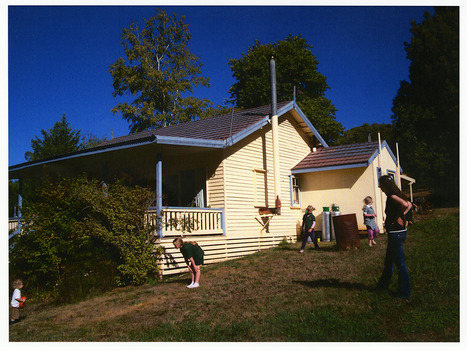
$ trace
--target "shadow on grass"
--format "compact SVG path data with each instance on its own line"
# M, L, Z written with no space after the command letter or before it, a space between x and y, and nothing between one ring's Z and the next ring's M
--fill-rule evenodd
M313 251L319 252L320 251L337 251L337 246L333 245L334 246L326 246L320 245L319 249L314 248L310 243L305 249L305 253ZM298 252L301 248L297 246L293 246L287 245L289 246L279 246L274 249L279 250L290 251L294 251Z
M362 290L375 291L375 287L371 287L360 283L346 282L342 282L337 279L319 279L321 280L307 281L294 281L292 283L301 284L307 287L314 288L324 287L333 288L341 288L351 290Z

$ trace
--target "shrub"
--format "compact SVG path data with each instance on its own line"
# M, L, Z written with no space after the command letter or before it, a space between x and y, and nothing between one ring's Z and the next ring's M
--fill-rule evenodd
M96 267L108 266L115 285L143 284L148 276L156 275L158 271L157 260L157 251L154 247L156 236L156 228L147 222L147 209L154 201L154 193L147 188L125 186L119 181L109 186L95 179L89 180L85 175L75 178L62 178L55 181L47 181L46 185L37 191L37 200L23 208L24 223L23 232L12 239L10 247L10 275L19 275L32 285L48 289L61 288L66 291L68 302L72 299L72 291L76 286L78 276L83 276L83 280L89 281L100 269ZM81 285L90 284L82 282Z

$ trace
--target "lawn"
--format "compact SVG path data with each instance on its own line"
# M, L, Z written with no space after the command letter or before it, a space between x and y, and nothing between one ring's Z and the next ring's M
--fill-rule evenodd
M393 298L390 293L373 289L382 270L387 238L384 234L376 238L377 246L369 247L363 234L361 249L337 252L334 242L322 243L319 252L308 245L304 255L298 254L299 244L286 244L242 258L204 267L200 288L191 290L184 287L190 282L188 274L165 277L163 281L136 287L117 288L112 291L85 301L69 305L36 305L32 299L24 310L25 320L10 326L10 341L124 341L145 342L168 341L219 342L223 341L300 342L458 342L460 337L459 248L459 210L450 210L419 217L419 221L409 228L405 249L413 296L409 302ZM397 275L396 271L389 291L395 291Z

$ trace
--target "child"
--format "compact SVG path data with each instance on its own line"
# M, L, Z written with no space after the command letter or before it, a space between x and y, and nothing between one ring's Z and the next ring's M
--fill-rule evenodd
M367 196L363 201L365 204L363 208L364 224L366 225L367 229L369 242L369 246L376 245L375 239L379 233L379 229L376 223L375 218L377 216L372 206L373 201L371 197Z
M23 302L27 299L25 297L21 297L21 293L20 289L23 287L23 283L19 278L12 283L12 288L13 286L14 290L10 304L10 311L11 315L10 319L10 323L14 323L19 322L20 318L20 304L25 303Z
M299 252L303 253L309 236L310 237L315 247L315 249L319 249L315 235L314 229L316 221L315 216L311 213L316 209L311 205L310 204L307 208L303 217L302 225L302 229L304 233L304 236L301 248Z
M179 249L183 256L190 272L192 281L190 285L187 286L187 288L195 288L199 287L199 283L201 272L200 266L204 263L204 252L200 246L195 242L188 242L184 243L182 238L177 238L173 240L174 246Z

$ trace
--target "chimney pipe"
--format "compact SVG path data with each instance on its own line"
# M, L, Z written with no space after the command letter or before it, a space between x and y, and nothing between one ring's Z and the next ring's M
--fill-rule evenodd
M276 83L276 79L275 62L273 55L270 60L271 92L271 115L272 135L273 157L274 179L275 203L276 208L276 212L279 216L281 212L280 207L281 207L280 194L281 190L280 185L280 169L279 146L278 124L277 105Z
M271 117L277 115L277 102L276 81L276 74L275 61L274 56L271 56L270 63L270 69L271 89Z

